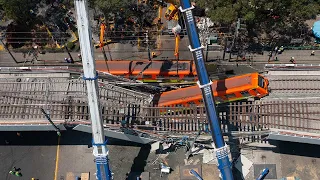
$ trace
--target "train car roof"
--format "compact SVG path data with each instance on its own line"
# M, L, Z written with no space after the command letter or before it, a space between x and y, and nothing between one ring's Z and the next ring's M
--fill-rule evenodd
M249 85L250 87L253 83L252 82L252 76L254 75L258 75L258 73L253 73L251 74L247 74L233 77L222 80L217 80L212 82L214 83L211 86L213 91L219 91L217 92L225 91L228 89ZM176 100L192 97L196 96L201 95L201 91L197 84L193 86L189 87L175 90L162 93L159 100L158 104L167 103L165 102Z
M97 71L107 72L111 73L112 74L128 74L131 68L131 70L133 74L137 74L141 72L142 70L146 68L144 71L145 74L163 73L172 72L176 72L177 67L177 63L174 61L153 61L151 62L147 60L127 61L111 61L97 60L96 63L96 67ZM179 71L184 72L184 71L189 72L190 66L190 61L179 61L178 64ZM110 72L108 70L109 67ZM108 64L108 69L107 67Z

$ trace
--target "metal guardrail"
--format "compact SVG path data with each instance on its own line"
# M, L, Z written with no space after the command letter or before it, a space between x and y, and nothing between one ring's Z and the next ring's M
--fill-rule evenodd
M292 70L301 68L306 69L318 69L320 68L320 64L265 64L265 69L268 70L276 70L280 69L281 70L285 69L288 70Z

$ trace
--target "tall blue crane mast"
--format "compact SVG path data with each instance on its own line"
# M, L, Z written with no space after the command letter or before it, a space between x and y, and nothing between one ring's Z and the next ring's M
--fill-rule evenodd
M98 84L98 75L96 70L93 51L92 36L91 27L89 21L87 0L74 0L75 7L77 15L77 22L79 38L83 68L84 73L83 78L86 82L87 87L88 103L90 111L90 115L92 130L92 134L93 138L92 142L93 146L93 155L95 156L95 160L97 171L96 176L98 180L108 180L112 179L112 175L109 167L108 158L108 150L106 144L103 125L102 117L99 99Z
M218 162L218 167L220 171L223 180L233 180L232 170L228 155L228 150L227 146L224 141L221 131L219 120L217 116L213 94L211 87L212 82L209 78L206 69L204 61L203 46L201 46L196 26L192 12L193 6L191 6L190 0L180 0L180 11L184 14L184 18L186 22L187 31L190 43L189 48L193 55L195 63L199 81L197 83L202 92L202 94L206 109L206 112L208 119L211 131L212 138L215 145L215 151Z

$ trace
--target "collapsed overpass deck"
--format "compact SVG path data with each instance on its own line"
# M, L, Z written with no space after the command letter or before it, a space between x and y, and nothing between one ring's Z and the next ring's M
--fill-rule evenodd
M90 118L85 85L81 78L72 78L72 73L61 73L60 71L59 75L52 73L41 74L41 73L34 74L6 73L0 74L0 131L46 131L54 129L42 113L41 108L48 110L52 121L62 129L68 126L73 127L79 125L90 126ZM104 125L106 129L118 130L123 127L123 119L126 123L125 126L135 130L161 135L169 133L176 134L196 134L200 129L205 130L207 121L204 106L192 106L188 108L176 107L152 107L150 104L152 97L148 94L123 88L106 82L100 82L100 100ZM278 99L263 99L259 101L237 102L226 104L219 104L218 109L220 119L223 132L238 131L244 132L261 131L272 128L314 133L320 133L320 100L315 98L311 100L299 99L292 100L288 99L282 99L278 97Z

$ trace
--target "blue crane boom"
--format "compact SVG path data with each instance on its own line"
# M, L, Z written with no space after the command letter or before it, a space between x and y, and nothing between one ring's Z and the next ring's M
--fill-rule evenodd
M228 155L228 149L225 143L221 132L220 125L215 106L213 94L211 87L212 81L211 82L207 73L204 61L203 48L200 43L198 34L196 26L192 12L193 6L191 6L190 0L180 0L181 7L179 9L184 15L184 20L186 21L186 25L189 39L191 45L188 47L193 54L199 81L197 83L202 92L202 94L211 131L212 139L216 146L215 151L218 162L218 167L220 171L223 180L233 180L233 176L231 166Z

